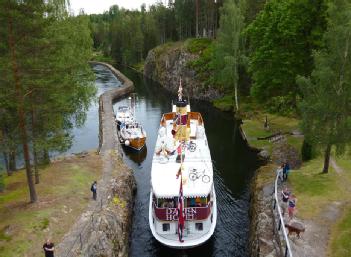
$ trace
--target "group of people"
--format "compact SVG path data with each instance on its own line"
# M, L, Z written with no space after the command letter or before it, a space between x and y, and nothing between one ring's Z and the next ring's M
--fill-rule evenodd
M288 162L284 162L277 170L277 174L282 182L286 181L288 179L288 175L290 171L290 166Z
M282 197L282 204L283 214L284 216L287 210L288 214L289 220L291 220L295 217L294 216L296 210L296 206L297 200L296 196L291 193L287 187L284 187L284 188L281 193Z

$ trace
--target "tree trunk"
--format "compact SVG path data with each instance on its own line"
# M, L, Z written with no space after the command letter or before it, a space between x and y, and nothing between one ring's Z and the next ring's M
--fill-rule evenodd
M12 174L12 172L9 168L8 154L5 152L3 152L3 156L6 170L8 176L11 176Z
M35 177L35 184L39 184L40 180L38 165L37 156L37 152L34 147L34 140L33 143L33 165Z
M19 73L16 56L15 48L15 44L13 36L13 28L12 19L13 18L9 17L8 24L8 40L9 48L11 53L11 57L12 69L15 87L16 96L17 104L17 108L19 123L19 127L20 133L23 149L25 164L27 180L30 196L30 202L33 203L37 201L37 196L34 185L32 176L32 172L30 164L30 159L28 141L27 133L26 128L25 111L24 106L24 97L23 95L19 77Z
M39 173L37 157L36 139L36 126L35 117L35 113L33 105L32 106L31 114L32 122L32 133L33 141L32 139L33 159L33 166L35 177L35 184L39 184L40 180L39 177Z
M17 151L13 150L9 153L8 165L9 163L9 170L12 172L16 170L16 152Z
M49 154L47 150L43 150L43 153L41 161L42 164L48 164L50 163L50 159Z
M237 85L235 85L234 90L235 97L235 101L236 111L238 111L239 110L238 99Z
M199 36L199 16L198 18L199 14L199 5L198 0L194 0L196 1L196 38L200 37Z
M331 148L331 144L328 144L326 150L325 149L324 162L323 173L328 173L329 165L330 158Z

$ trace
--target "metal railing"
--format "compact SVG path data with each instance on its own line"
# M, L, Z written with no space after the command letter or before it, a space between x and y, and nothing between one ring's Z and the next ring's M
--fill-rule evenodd
M273 207L273 211L276 210L277 210L279 218L279 222L277 230L279 234L282 230L283 241L282 243L280 239L281 245L282 249L283 247L283 245L282 244L285 243L284 257L290 256L288 257L293 257L293 256L289 240L285 226L283 216L279 202L277 188L278 190L278 179L280 179L281 171L279 173L278 171L275 179L274 190Z

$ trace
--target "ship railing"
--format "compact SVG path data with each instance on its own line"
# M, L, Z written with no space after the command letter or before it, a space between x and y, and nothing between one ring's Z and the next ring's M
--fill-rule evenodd
M278 225L276 221L275 224L275 228L277 231L279 236L281 249L283 249L282 254L285 257L293 257L292 250L291 251L290 241L288 237L288 233L287 233L283 216L280 204L279 205L278 192L278 180L280 180L281 175L281 171L279 171L276 176L274 186L273 208L274 219L275 221L277 215L278 217Z

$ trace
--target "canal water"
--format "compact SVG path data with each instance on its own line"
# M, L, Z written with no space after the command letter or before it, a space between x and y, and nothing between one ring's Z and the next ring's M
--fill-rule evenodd
M143 125L147 132L147 145L143 152L138 153L124 149L124 161L133 169L137 184L137 189L131 238L130 253L131 257L174 256L228 257L248 257L248 251L247 247L249 230L249 184L255 170L258 166L256 154L250 151L241 138L238 128L238 124L229 113L223 113L212 107L210 103L195 101L191 102L192 110L201 112L204 119L206 132L214 166L214 178L217 197L218 215L217 226L213 237L205 244L196 248L188 250L173 250L159 244L153 237L149 229L148 216L151 165L160 119L162 114L171 110L171 100L175 97L168 93L157 84L145 79L133 70L120 70L134 82L137 95L136 108L136 117ZM77 153L98 148L98 96L108 90L122 85L115 77L110 70L101 65L93 65L93 70L96 75L97 96L91 104L87 112L87 118L85 123L82 127L73 129L74 140L72 146L65 154ZM124 99L114 104L114 108L123 104L129 105L129 99Z
M147 142L145 151L138 153L124 149L124 160L133 169L137 184L137 192L134 210L133 227L131 236L130 255L134 257L145 256L199 256L203 257L210 256L224 257L229 256L245 257L249 255L247 248L249 229L249 184L255 170L258 166L256 154L250 150L242 139L238 128L238 124L230 113L224 113L214 108L208 102L192 101L191 106L192 110L201 112L204 119L206 132L214 165L214 177L217 196L218 216L217 225L214 235L211 240L199 247L188 250L173 250L159 244L153 237L149 229L148 214L151 164L161 116L162 114L171 110L171 100L175 98L157 84L149 80L144 79L140 74L128 69L120 70L134 82L137 98L135 110L137 120L142 123L147 132ZM116 103L114 107L121 105L129 105L130 100L125 99Z

